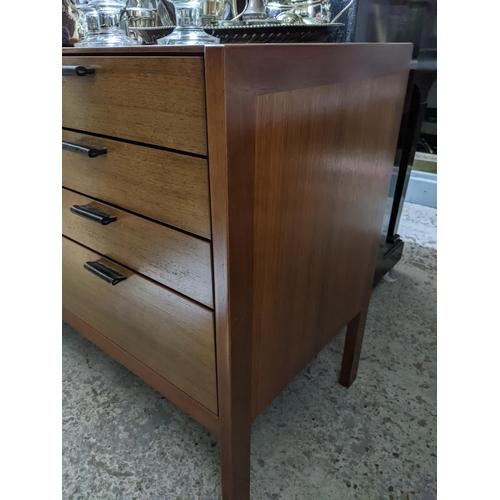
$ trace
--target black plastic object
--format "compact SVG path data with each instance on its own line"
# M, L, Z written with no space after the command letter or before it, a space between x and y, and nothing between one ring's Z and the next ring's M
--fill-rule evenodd
M87 68L83 66L62 66L62 76L78 76L80 77L90 75L94 75L95 73L95 69L93 68Z
M66 141L62 141L62 149L87 156L91 158L94 158L101 155L107 154L107 148L94 148L72 143Z
M111 285L115 285L127 279L124 275L116 271L99 261L94 261L92 262L87 262L84 264L84 268L105 281Z
M102 225L107 225L117 220L117 216L109 215L89 205L74 205L70 207L70 211L74 214Z

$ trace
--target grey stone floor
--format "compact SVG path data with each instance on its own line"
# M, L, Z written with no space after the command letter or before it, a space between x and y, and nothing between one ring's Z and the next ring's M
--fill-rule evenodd
M403 259L390 273L395 282L382 281L375 289L372 297L358 377L349 391L337 383L344 337L343 332L330 343L254 423L252 439L251 500L322 500L435 499L436 493L436 210L406 203L399 231L406 243ZM62 485L64 499L215 500L220 498L218 445L215 436L89 342L64 323L62 341L63 367L63 416Z

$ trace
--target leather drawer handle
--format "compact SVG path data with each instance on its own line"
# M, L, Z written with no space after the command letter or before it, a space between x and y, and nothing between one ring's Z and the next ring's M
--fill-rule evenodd
M113 222L117 221L117 216L109 215L89 205L74 205L70 207L71 214L72 213L79 216L102 225L107 225Z
M107 148L94 148L65 141L62 141L62 149L68 151L84 155L89 157L94 158L98 156L107 154Z
M94 68L87 68L83 66L62 66L62 76L78 76L80 77L90 75L94 75L96 71L95 70Z
M87 262L84 264L84 268L105 281L111 285L115 285L127 279L126 276L111 268L99 261L94 261L92 262Z

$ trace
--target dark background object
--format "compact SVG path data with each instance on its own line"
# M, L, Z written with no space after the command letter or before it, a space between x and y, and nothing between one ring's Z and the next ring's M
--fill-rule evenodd
M397 232L422 125L426 112L429 92L437 77L437 0L357 0L357 10L355 16L354 40L350 40L351 31L346 34L346 41L365 42L410 42L414 43L412 67L409 77L393 172L381 236L380 248L374 280L374 285L401 259L404 243Z
M347 11L338 18L336 22L343 23L345 26L338 29L336 33L336 42L338 43L353 42L354 40L356 26L357 8L359 0L356 0ZM332 19L344 8L346 7L350 0L330 0L330 10Z

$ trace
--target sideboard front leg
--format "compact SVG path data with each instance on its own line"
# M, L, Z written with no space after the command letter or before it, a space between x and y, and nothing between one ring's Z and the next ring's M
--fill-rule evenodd
M250 490L250 426L248 421L247 425L229 425L229 428L221 428L220 437L220 441L222 488L222 500L249 500Z
M362 311L355 316L355 318L348 323L344 346L344 348L340 376L339 380L340 384L348 388L350 387L356 378L362 344L368 309L367 305Z

